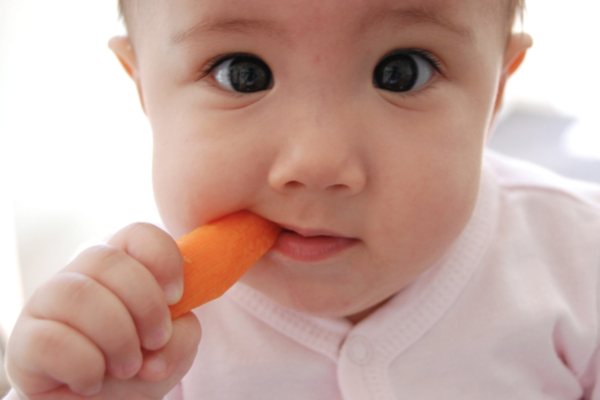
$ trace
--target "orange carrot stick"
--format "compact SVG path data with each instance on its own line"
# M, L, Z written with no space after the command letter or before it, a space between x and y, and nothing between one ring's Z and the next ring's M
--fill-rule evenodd
M240 211L203 226L180 238L177 242L184 259L184 291L182 299L174 305L170 306L171 318L175 319L191 310L224 294L253 265L273 246L281 230L279 226L259 216L247 211Z

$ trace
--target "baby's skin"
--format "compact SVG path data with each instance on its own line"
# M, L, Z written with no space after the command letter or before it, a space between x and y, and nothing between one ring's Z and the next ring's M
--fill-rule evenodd
M20 399L137 399L162 399L190 369L201 335L200 324L191 312L171 323L168 306L181 298L183 259L172 237L179 237L210 221L240 210L248 210L284 228L276 244L240 280L287 308L325 318L345 318L357 324L435 264L445 254L469 221L477 200L484 143L499 107L506 81L520 63L532 40L527 34L510 34L505 1L489 0L139 0L128 16L130 37L114 37L109 44L134 82L154 133L153 180L156 203L168 233L148 224L135 224L120 231L105 245L84 251L33 295L22 311L7 347L7 371Z

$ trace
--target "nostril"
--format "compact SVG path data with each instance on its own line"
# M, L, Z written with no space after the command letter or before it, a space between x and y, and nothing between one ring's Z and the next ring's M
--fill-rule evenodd
M333 184L328 186L326 185L314 185L316 186L307 185L299 181L294 180L285 183L284 188L288 190L292 190L304 188L312 189L323 190L334 192L343 192L348 190L351 188L345 184Z
M290 181L285 184L286 189L287 188L290 189L294 189L299 188L303 186L304 186L301 182L297 181Z
M343 191L349 189L349 186L345 184L335 184L331 186L330 185L330 189L334 191Z

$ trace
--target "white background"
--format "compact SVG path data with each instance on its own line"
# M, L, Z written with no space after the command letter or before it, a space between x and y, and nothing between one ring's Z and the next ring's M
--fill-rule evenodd
M113 231L134 220L155 220L150 181L150 132L139 106L134 88L105 44L111 36L123 32L116 15L116 0L0 0L0 323L8 331L12 327L23 298L64 264L80 244ZM528 0L529 11L525 20L525 30L534 35L535 45L508 89L506 110L525 104L552 110L577 117L580 122L569 137L570 149L580 155L600 158L599 98L600 88L600 25L597 21L600 9L595 0ZM17 268L21 264L23 288Z
M118 21L116 0L0 0L0 159L3 172L0 176L0 212L7 221L13 220L16 224L0 223L0 322L8 331L12 326L23 295L27 296L56 270L62 267L78 246L89 240L98 238L132 221L155 219L150 180L151 137L133 86L108 48L108 38L123 31ZM24 292L20 286L14 266L14 249L8 248L16 235L23 276ZM12 203L12 216L8 210L9 198Z

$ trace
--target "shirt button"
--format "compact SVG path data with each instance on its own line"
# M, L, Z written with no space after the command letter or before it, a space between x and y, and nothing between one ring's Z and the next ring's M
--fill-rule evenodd
M349 339L346 345L347 349L347 353L350 359L355 363L360 365L364 365L368 363L371 359L373 353L371 343L365 337L359 336L354 336Z

